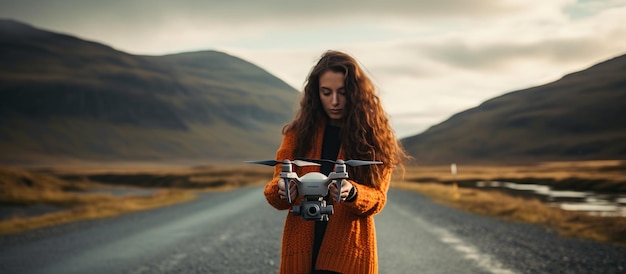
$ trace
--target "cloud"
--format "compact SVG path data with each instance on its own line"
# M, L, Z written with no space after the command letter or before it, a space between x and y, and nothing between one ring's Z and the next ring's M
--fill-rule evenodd
M529 43L512 43L508 41L487 45L483 45L475 47L463 41L449 41L434 45L424 45L420 47L423 55L433 59L435 61L442 62L455 67L474 70L481 69L498 70L514 64L518 61L532 59L542 62L564 63L577 62L582 59L586 59L596 56L598 51L603 52L621 50L614 45L608 44L600 37L578 37L574 38L551 39Z
M337 18L332 23L342 22L343 18L355 16L371 16L372 21L385 16L416 18L430 18L446 16L482 17L510 12L521 12L536 5L525 1L479 0L470 1L460 0L423 0L419 1L403 0L392 0L382 1L370 0L336 1L332 0L302 1L269 0L263 1L237 0L224 1L190 0L173 1L165 0L143 0L125 1L113 0L104 2L67 0L46 1L26 0L1 1L2 6L10 12L22 16L29 14L36 14L40 16L66 14L77 19L82 14L95 15L97 19L115 18L125 20L135 20L150 19L156 21L162 21L171 18L191 18L211 21L212 19L242 22L254 22L258 20L285 21L292 19L309 19L313 17Z
M520 13L532 6L523 1L482 0L478 1L448 0L407 1L403 0L376 1L372 0L352 1L285 1L281 0L253 1L232 0L228 1L213 1L195 0L179 1L157 0L111 1L83 1L67 0L45 1L19 0L19 1L0 1L0 16L24 20L54 30L79 34L85 38L101 41L134 53L152 53L194 49L201 45L205 47L260 39L277 32L293 37L294 33L315 33L322 28L328 31L348 33L351 39L358 30L378 28L376 36L397 31L401 34L403 24L412 29L427 28L426 23L455 18L478 18L495 17L514 12Z
M417 133L449 117L455 113L477 105L490 98L504 93L553 81L562 76L626 52L626 27L623 23L626 6L626 0L585 1L565 0L530 1L524 0L467 0L309 1L243 1L239 0L221 1L185 0L84 1L70 0L40 1L29 0L9 1L0 0L0 16L24 21L39 27L76 35L82 38L101 42L127 52L137 54L162 54L198 50L215 49L251 61L298 89L302 88L306 76L321 54L328 49L342 50L356 57L374 80L394 127L400 136Z

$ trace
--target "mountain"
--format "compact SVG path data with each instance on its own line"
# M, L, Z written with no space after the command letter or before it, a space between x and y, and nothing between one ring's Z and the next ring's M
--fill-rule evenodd
M545 161L626 159L626 54L603 62L581 71L567 75L557 81L540 86L512 92L489 100L474 108L461 112L417 135L403 139L402 142L410 154L421 164L478 163L533 163Z
M272 158L280 143L282 126L292 118L297 105L299 93L284 82L257 66L239 58L215 51L204 51L158 56L142 56L125 53L102 44L83 40L72 36L46 31L12 20L0 20L0 163L35 163L66 160L111 161L208 161Z

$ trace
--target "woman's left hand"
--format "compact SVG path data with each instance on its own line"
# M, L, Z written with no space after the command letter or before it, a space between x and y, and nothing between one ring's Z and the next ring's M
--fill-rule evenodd
M348 181L344 179L342 179L341 196L341 200L346 200L350 192L350 191L354 186ZM330 193L330 197L332 201L337 201L338 191L336 185L332 182L329 186Z

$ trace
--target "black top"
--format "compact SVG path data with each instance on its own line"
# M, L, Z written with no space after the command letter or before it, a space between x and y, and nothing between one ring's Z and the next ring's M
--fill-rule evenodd
M331 125L327 125L325 128L322 145L321 159L325 159L335 161L338 155L341 143L340 134L341 128ZM315 227L312 263L312 269L315 270L315 266L319 251L327 226L327 221L315 221ZM328 176L334 168L334 163L323 162L320 167L320 173Z
M340 139L340 133L341 129L338 127L330 125L327 125L325 129L322 145L321 159L331 160L333 161L337 160L337 157L339 152L341 140ZM334 164L329 162L322 162L319 172L327 176L332 172L334 168Z

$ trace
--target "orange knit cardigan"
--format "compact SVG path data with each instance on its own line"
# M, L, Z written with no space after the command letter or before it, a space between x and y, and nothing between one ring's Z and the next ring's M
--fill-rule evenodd
M383 179L380 186L376 188L350 181L356 187L357 195L354 201L334 204L334 214L330 216L316 264L317 269L330 270L346 274L355 273L377 273L378 269L376 238L374 220L373 216L382 210L385 204L392 170L389 168L384 170ZM307 221L288 212L284 226L281 253L280 274L311 273L311 265L314 234L314 221ZM269 204L279 210L291 209L293 205L279 197L277 184L282 166L277 165L274 174L274 178L265 186L264 193ZM294 159L294 151L297 140L294 131L285 134L281 145L277 152L277 160ZM313 140L312 149L306 157L320 159L324 129L322 125L318 130L317 135ZM295 168L299 176L314 171L319 171L319 167L315 166ZM340 148L338 158L343 159L343 149ZM304 198L298 197L293 204L297 204Z

